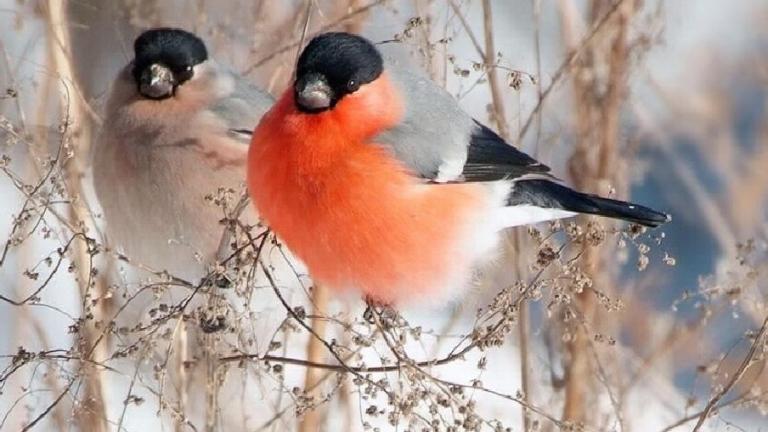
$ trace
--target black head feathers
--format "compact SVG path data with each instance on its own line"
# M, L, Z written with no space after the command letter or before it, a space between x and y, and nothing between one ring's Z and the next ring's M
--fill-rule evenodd
M192 77L192 68L208 59L207 49L203 41L192 33L177 28L156 28L145 31L134 42L135 59L134 57L133 77L138 81L143 71L153 64L161 64L172 71L179 84Z
M312 39L303 51L299 58L296 71L296 80L301 81L306 75L319 75L323 77L333 91L337 99L355 91L362 85L373 81L380 76L383 70L383 59L376 47L368 40L360 36L342 32L332 32L322 34Z

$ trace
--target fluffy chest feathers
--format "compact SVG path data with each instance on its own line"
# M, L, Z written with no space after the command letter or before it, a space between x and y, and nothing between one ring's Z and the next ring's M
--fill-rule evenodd
M107 233L112 243L118 246L134 260L163 269L184 277L197 278L203 267L196 263L198 259L208 260L217 247L222 231L218 222L223 213L221 209L205 199L206 195L216 193L218 188L239 188L244 174L247 146L228 138L223 127L205 120L203 113L196 113L192 116L174 118L166 116L164 123L154 125L144 119L124 114L108 117L94 156L94 185L105 214Z
M446 284L465 283L471 264L467 243L472 238L471 227L476 215L489 205L482 186L469 184L428 185L415 177L385 148L366 141L378 132L367 117L345 117L364 110L335 109L316 116L296 112L289 93L267 115L255 132L250 151L248 181L251 194L262 217L294 253L304 261L315 279L336 289L357 288L376 300L389 303L442 291Z

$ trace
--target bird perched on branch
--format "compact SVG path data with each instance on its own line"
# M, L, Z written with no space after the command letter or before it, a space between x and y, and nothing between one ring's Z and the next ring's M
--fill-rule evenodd
M473 269L495 245L500 229L582 214L601 215L652 227L668 222L669 216L643 206L574 191L552 176L549 168L511 146L487 127L472 119L448 93L431 81L404 70L386 66L377 48L365 38L347 33L326 33L312 39L299 57L294 82L257 126L249 152L248 187L254 202L268 225L307 266L314 279L333 288L358 290L375 303L391 304L416 299L428 300L467 283Z
M194 278L202 276L217 250L224 228L220 223L225 212L211 200L219 188L241 189L251 131L274 101L271 97L242 78L210 59L204 42L194 34L180 29L156 28L142 33L134 42L135 57L120 72L113 84L107 105L103 130L94 151L93 170L95 190L104 212L108 238L132 259L158 270L167 270L176 276Z

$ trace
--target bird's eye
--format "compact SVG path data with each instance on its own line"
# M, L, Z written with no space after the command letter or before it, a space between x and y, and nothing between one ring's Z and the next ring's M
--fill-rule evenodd
M359 89L359 84L357 80L353 79L352 79L348 81L347 86L348 91L353 92Z
M177 86L191 79L194 74L194 70L193 66L189 65L185 65L178 68L174 69L174 76Z

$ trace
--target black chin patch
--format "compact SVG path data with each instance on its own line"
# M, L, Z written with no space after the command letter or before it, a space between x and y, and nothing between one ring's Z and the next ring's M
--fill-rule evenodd
M332 32L319 35L312 39L303 51L299 58L296 71L296 83L301 83L306 75L317 74L323 76L333 92L334 97L333 104L347 94L353 93L362 85L372 82L380 76L383 70L383 59L376 47L368 40L360 36L342 32Z
M208 59L207 49L203 41L194 34L181 29L173 28L156 28L145 31L134 42L135 59L132 74L138 84L143 71L152 64L158 63L168 67L173 73L178 86L192 77L193 73L192 68Z

